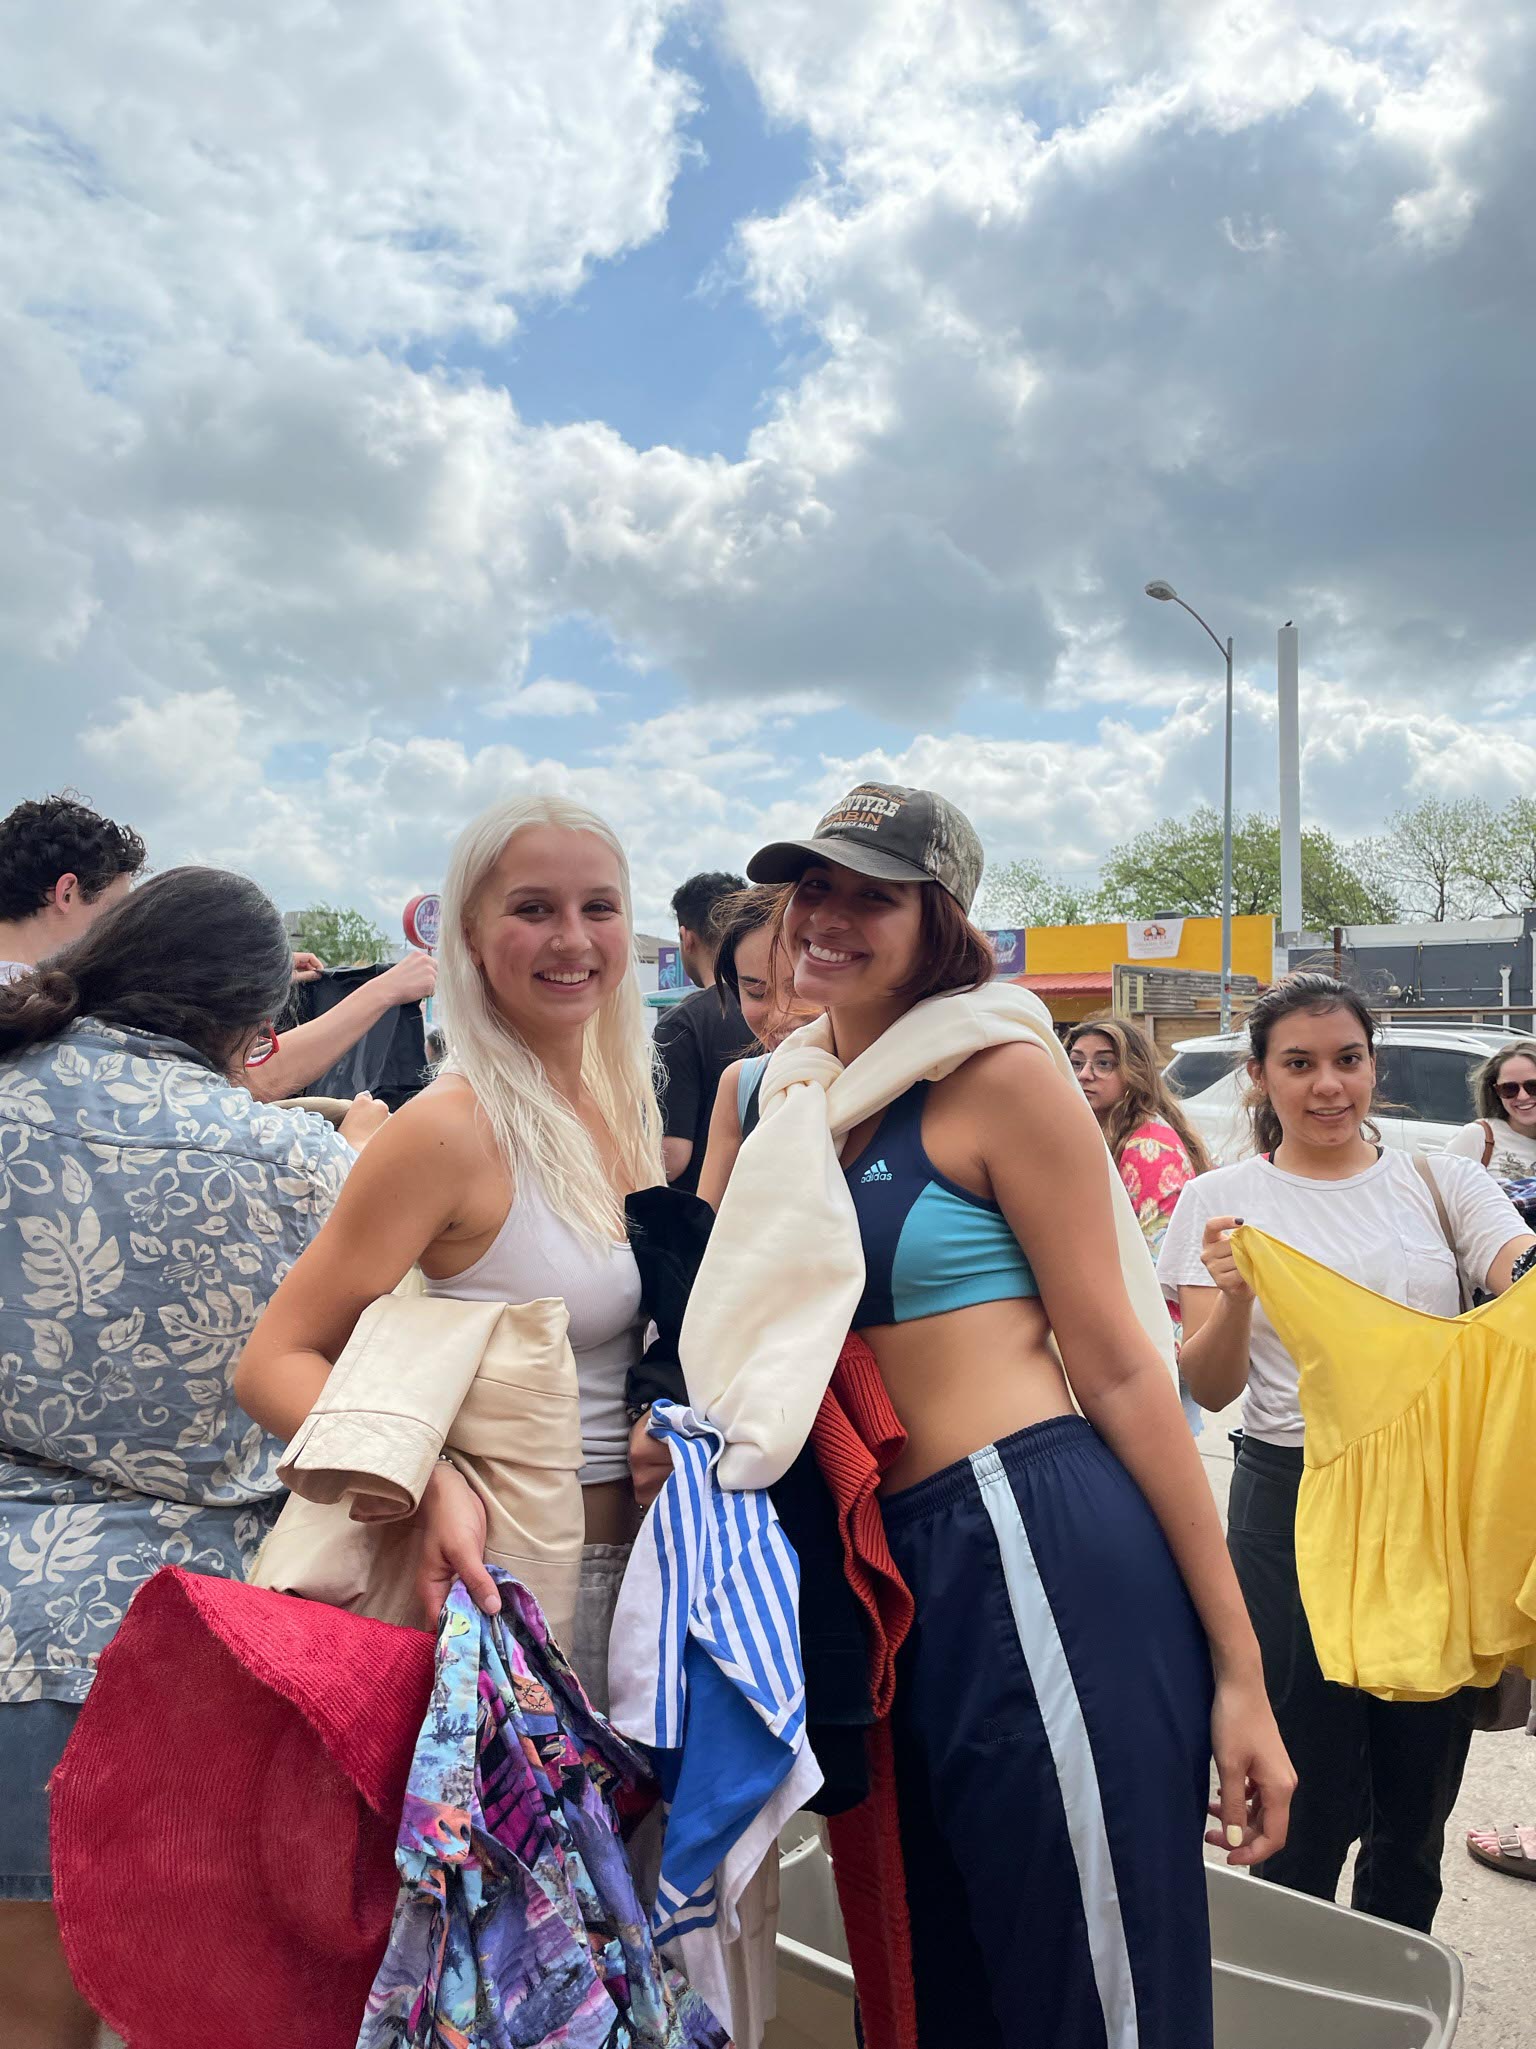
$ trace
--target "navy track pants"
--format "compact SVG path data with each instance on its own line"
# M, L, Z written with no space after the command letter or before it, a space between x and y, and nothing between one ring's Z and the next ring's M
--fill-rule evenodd
M1085 1421L1054 1418L988 1447L881 1504L893 1554L916 1600L916 1622L899 1664L893 1731L922 2049L1211 2049L1211 1965L1202 1851L1209 1783L1211 1670L1205 1637L1157 1522L1134 1481Z

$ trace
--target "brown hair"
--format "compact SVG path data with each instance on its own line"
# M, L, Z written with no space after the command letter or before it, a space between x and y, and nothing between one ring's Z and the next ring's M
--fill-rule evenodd
M187 866L154 877L97 918L79 939L0 990L0 1055L56 1040L75 1020L87 1017L178 1041L221 1072L243 1041L281 1012L292 984L292 951L279 913L255 883L224 870Z
M918 961L912 977L893 993L916 1002L940 994L983 987L992 980L997 965L989 942L945 887L932 882L921 889Z
M1475 1070L1472 1079L1475 1116L1484 1119L1507 1119L1505 1107L1495 1090L1503 1065L1512 1057L1523 1056L1536 1062L1536 1039L1522 1039L1503 1045Z
M783 953L782 912L793 892L793 885L764 885L743 888L720 900L715 910L714 929L719 938L715 964L715 984L723 1012L728 1010L724 992L739 1005L740 987L735 955L741 938L771 926L770 972Z
M1262 1068L1266 1060L1273 1030L1284 1018L1302 1010L1321 1015L1342 1008L1350 1011L1362 1029L1370 1055L1374 1062L1377 1025L1373 1014L1359 994L1327 974L1300 971L1282 978L1263 992L1253 1006L1248 1021L1251 1060ZM1267 1094L1254 1084L1245 1099L1251 1120L1254 1150L1261 1155L1275 1152L1283 1140L1283 1128ZM1372 1142L1379 1142L1379 1132L1368 1122L1362 1127Z
M1117 1166L1128 1141L1140 1126L1156 1118L1167 1124L1176 1132L1197 1175L1210 1171L1212 1163L1207 1149L1163 1079L1156 1046L1147 1034L1107 1014L1086 1019L1072 1026L1065 1041L1068 1054L1084 1036L1099 1035L1111 1042L1126 1084L1123 1095L1104 1121L1104 1135Z

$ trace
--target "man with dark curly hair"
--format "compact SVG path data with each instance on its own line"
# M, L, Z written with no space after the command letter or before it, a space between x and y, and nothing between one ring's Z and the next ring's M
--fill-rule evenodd
M99 815L76 797L67 793L19 804L0 823L0 981L9 980L79 937L99 914L124 895L146 861L145 845L135 832Z

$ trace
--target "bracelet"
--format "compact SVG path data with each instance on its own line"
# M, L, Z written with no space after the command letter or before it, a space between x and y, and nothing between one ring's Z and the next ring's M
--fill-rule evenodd
M649 1415L653 1406L653 1402L649 1400L639 1405L628 1405L626 1411L631 1428L635 1427Z

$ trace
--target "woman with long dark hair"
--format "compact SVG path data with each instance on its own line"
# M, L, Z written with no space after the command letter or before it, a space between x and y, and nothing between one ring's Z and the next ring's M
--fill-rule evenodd
M7 2040L36 2049L85 2049L96 2024L71 1984L53 1917L45 1789L95 1672L136 1588L166 1563L242 1578L280 1504L276 1445L239 1414L230 1388L235 1355L267 1301L327 1215L358 1145L386 1114L364 1102L338 1134L317 1117L256 1102L242 1083L247 1057L266 1048L289 989L293 958L280 915L253 882L214 869L180 868L151 879L101 915L77 942L0 989L0 1756L0 2004Z
M1437 1154L1423 1161L1382 1147L1370 1119L1376 1076L1374 1018L1360 996L1327 975L1288 976L1259 997L1248 1019L1254 1157L1200 1176L1182 1194L1160 1256L1159 1277L1179 1290L1184 1323L1182 1369L1198 1401L1217 1410L1244 1396L1243 1431L1229 1501L1229 1546L1257 1633L1280 1730L1300 1774L1288 1842L1263 1866L1266 1878L1332 1900L1350 1846L1360 1840L1352 1903L1361 1910L1427 1932L1439 1903L1444 1827L1463 1775L1476 1700L1470 1688L1438 1701L1386 1700L1324 1679L1300 1595L1295 1533L1305 1442L1297 1365L1240 1271L1229 1239L1244 1221L1381 1296L1440 1318L1457 1316L1459 1276L1495 1295L1505 1290L1535 1240L1495 1183L1472 1162Z
M815 1013L796 997L793 965L775 929L786 897L781 888L757 886L725 899L717 915L720 944L716 959L716 984L735 998L755 1042L722 1074L710 1127L706 1156L698 1187L701 1198L716 1208L740 1145L756 1124L760 1088L769 1055L790 1033Z
M1212 1163L1203 1143L1162 1078L1154 1043L1147 1035L1108 1015L1074 1024L1066 1038L1068 1057L1125 1185L1152 1257L1156 1260L1181 1191L1196 1174L1208 1172ZM1201 1410L1181 1381L1181 1401L1193 1431L1201 1431ZM1176 1333L1181 1329L1176 1299L1169 1302Z
M1205 1478L1152 1334L1163 1309L1103 1145L1041 1007L1020 990L991 988L992 952L967 915L982 869L979 842L964 815L934 792L865 784L824 818L812 838L765 847L748 866L753 880L789 887L773 930L793 963L797 998L826 1016L779 1047L764 1078L762 1123L739 1149L691 1307L683 1345L691 1399L713 1401L731 1441L720 1467L727 1487L782 1467L825 1379L797 1385L809 1352L840 1347L849 1321L869 1344L906 1438L880 1494L885 1531L917 1612L897 1669L894 1738L919 2037L926 2049L1043 2042L1193 2049L1211 2042L1210 1957L1200 1839L1214 1748L1223 1787L1219 1841L1242 1864L1282 1841L1290 1774L1264 1695L1258 1655ZM717 1396L708 1385L712 1351L737 1346L745 1362ZM845 1127L838 1100L866 1086L883 1105ZM843 1274L844 1217L857 1272Z

